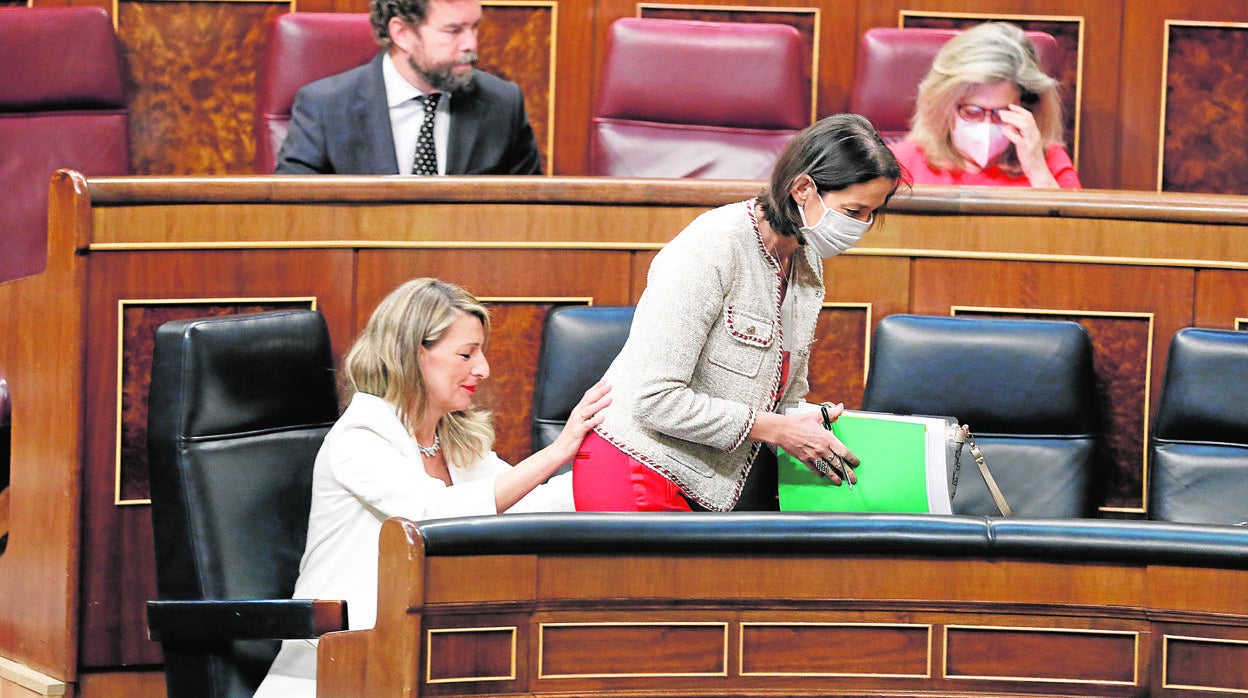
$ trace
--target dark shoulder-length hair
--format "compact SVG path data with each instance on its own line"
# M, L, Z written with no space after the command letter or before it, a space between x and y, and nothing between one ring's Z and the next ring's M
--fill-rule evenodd
M768 223L778 234L800 238L798 231L802 224L798 207L791 194L793 186L802 175L810 175L819 194L842 190L854 185L882 178L894 182L885 204L906 180L902 168L890 150L867 119L857 114L836 114L824 118L800 132L792 139L776 163L768 186L758 196Z

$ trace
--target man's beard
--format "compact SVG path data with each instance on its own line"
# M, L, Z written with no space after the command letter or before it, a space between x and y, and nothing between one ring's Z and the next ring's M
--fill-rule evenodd
M422 68L410 54L408 58L408 62L411 69L419 75L436 91L448 93L453 93L464 87L471 81L475 70L469 70L458 74L453 72L453 68L463 65L475 66L478 57L476 52L467 52L451 63L437 65L427 70Z

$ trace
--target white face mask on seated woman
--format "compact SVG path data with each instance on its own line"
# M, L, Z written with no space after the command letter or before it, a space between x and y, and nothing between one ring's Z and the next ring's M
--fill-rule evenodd
M803 225L800 230L807 244L822 258L829 258L835 256L856 245L871 226L874 215L865 222L828 208L821 197L816 197L825 212L813 226L809 225L806 218L804 207L798 207Z
M1009 147L1010 142L1003 132L1001 125L986 119L980 122L970 122L960 116L955 116L955 125L951 135L952 142L956 149L982 169L986 167Z

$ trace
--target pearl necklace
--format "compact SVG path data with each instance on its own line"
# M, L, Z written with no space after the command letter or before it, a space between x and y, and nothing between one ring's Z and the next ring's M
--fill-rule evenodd
M434 457L440 450L440 440L439 436L435 431L435 436L434 443L428 447L423 446L414 438L418 450L424 457L429 458Z

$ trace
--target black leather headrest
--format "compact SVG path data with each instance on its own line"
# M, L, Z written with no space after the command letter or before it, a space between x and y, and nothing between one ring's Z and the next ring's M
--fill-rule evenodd
M634 309L630 306L565 306L553 309L546 315L538 361L532 409L532 446L535 451L549 444L561 429L571 411L588 388L601 378L626 341L630 330Z
M1153 436L1162 442L1174 440L1248 444L1248 400L1244 399L1248 382L1248 332L1239 331L1184 328L1174 334L1171 341Z
M863 401L864 409L913 414L947 415L969 424L976 433L1012 433L1046 435L1089 435L1097 432L1091 342L1086 330L1078 323L1066 321L1024 320L892 314L879 321L873 338L869 370Z
M329 336L323 317L316 311L281 311L277 312L169 322L157 330L157 347L178 345L183 349L175 355L162 354L153 359L178 361L182 378L178 399L164 403L180 407L181 434L188 439L264 431L294 424L334 421L338 415ZM164 396L152 395L152 399L159 402Z

